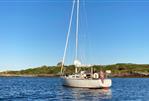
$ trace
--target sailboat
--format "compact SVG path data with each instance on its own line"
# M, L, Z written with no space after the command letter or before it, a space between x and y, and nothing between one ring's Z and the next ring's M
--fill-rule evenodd
M74 87L89 88L110 88L112 84L112 80L108 78L106 78L102 75L104 75L103 72L98 73L94 73L92 67L93 66L86 65L82 65L78 58L78 40L79 24L79 11L80 1L78 0L73 0L72 8L71 13L70 21L67 35L65 47L64 52L61 68L61 74L65 74L63 73L64 71L64 67L66 54L69 40L70 30L71 32L72 21L74 13L75 7L76 5L76 13L77 11L76 16L77 14L76 19L76 41L75 58L74 63L75 69L75 73L71 75L66 75L68 76L62 75L61 77L64 86ZM89 67L91 68L91 72L89 73L85 72L87 71L82 71L78 72L78 68L80 67Z

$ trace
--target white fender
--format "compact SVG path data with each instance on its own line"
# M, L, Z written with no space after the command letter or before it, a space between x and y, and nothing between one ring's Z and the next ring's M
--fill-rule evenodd
M99 74L98 73L94 73L93 78L99 78Z

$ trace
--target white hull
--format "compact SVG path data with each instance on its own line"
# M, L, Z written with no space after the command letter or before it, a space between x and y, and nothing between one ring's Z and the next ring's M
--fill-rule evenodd
M101 80L102 79L80 79L72 78L62 77L63 83L63 85L73 87L89 88L107 88L111 87L112 83L111 79L104 79L103 83Z

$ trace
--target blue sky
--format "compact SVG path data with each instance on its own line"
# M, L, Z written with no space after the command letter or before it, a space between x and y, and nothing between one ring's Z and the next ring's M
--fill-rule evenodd
M0 70L18 70L33 67L44 65L55 65L62 59L69 20L72 3L72 0L0 0ZM79 57L84 63L91 64L104 64L125 63L129 63L148 64L149 58L149 45L148 47L149 39L149 2L140 0L124 0L126 1L118 0L85 0L81 0L80 20L79 41ZM66 61L67 64L71 64L74 58L74 31L75 27L74 24L75 20L74 18L73 27L71 33L67 56Z

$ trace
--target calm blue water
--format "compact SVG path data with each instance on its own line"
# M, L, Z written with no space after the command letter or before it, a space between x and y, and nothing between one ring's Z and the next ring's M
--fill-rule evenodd
M147 78L114 78L113 80L113 84L112 88L108 90L98 89L91 89L73 88L63 87L61 84L61 80L58 78L48 78L42 77L44 78L36 77L38 78L24 77L0 77L0 101L58 101L56 100L61 101L149 101L149 79Z

